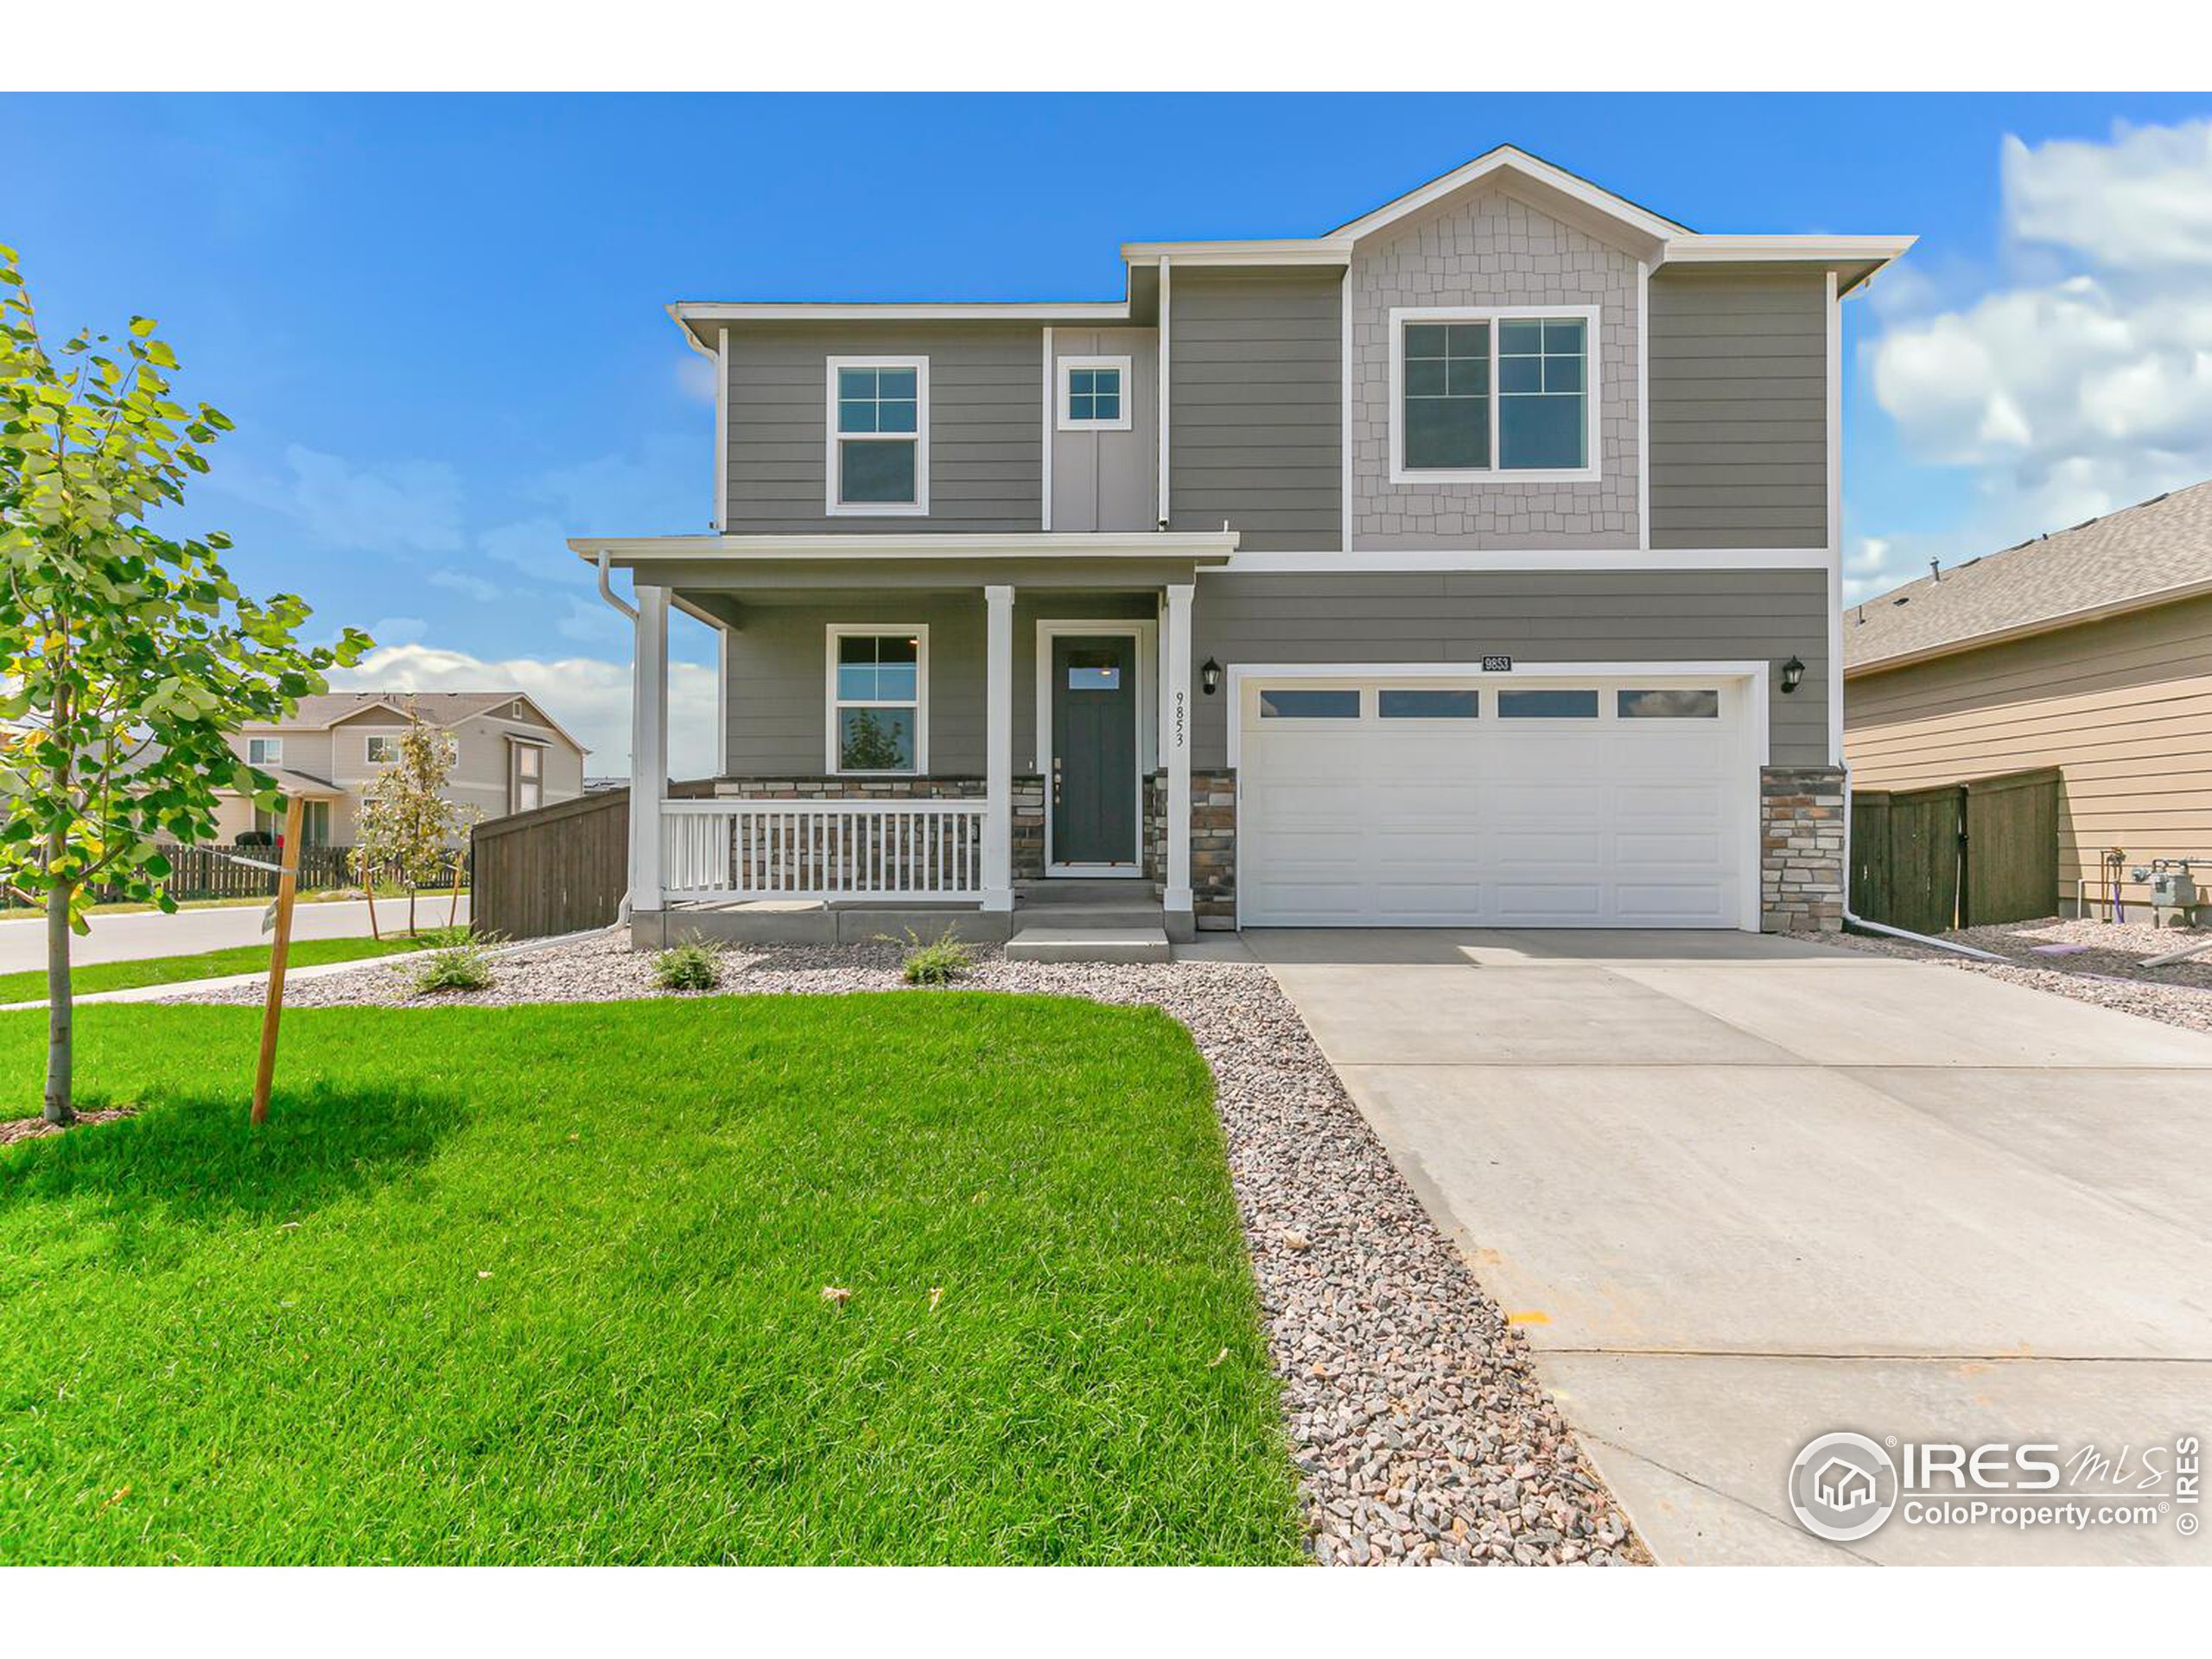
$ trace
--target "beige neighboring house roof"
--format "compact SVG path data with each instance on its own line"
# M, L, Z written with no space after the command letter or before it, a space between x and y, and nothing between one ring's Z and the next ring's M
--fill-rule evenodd
M286 795L297 797L302 799L335 799L343 798L347 791L330 781L311 774L279 766L263 769L276 779Z
M2212 480L2182 489L1924 577L1847 609L1841 623L1847 674L1859 674L2212 592Z
M411 705L426 723L443 728L518 701L531 709L544 725L585 754L590 752L528 694L517 690L467 692L421 692L352 691L308 695L299 699L296 714L289 720L265 727L257 723L251 728L276 731L326 730L372 711L385 711L404 719Z

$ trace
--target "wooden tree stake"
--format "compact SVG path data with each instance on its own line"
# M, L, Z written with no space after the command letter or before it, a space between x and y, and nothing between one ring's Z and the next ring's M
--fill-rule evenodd
M295 899L302 810L301 798L288 798L283 834L276 848L280 870L276 903L276 925L251 1116L251 1123L258 1126L266 1121L271 1088Z

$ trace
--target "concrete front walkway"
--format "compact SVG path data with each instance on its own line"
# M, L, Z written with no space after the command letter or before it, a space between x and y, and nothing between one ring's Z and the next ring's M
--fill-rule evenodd
M1790 1460L1815 1434L1842 1427L1901 1441L2051 1441L2116 1455L2212 1427L2212 1039L1959 970L1745 934L1295 931L1247 933L1402 1166L1534 1344L1541 1371L1658 1556L1677 1562L2212 1561L2212 1547L2175 1527L2026 1531L1907 1525L1901 1516L1857 1544L1826 1544L1797 1524L1784 1494Z

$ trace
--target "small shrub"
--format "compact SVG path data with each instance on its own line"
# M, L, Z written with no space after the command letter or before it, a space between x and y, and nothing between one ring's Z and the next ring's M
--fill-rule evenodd
M721 953L715 947L701 940L689 940L661 952L655 960L654 971L658 984L670 991L702 991L713 989L719 984L721 974Z
M958 938L953 925L950 924L936 939L925 942L910 928L904 939L907 948L902 964L903 977L909 985L943 986L965 976L975 967L974 955L969 945Z
M449 991L472 991L487 988L493 982L493 973L487 950L481 944L473 943L425 952L412 974L413 989L418 996Z
M451 950L465 948L479 942L469 925L459 925L423 929L415 935L417 949L428 950Z

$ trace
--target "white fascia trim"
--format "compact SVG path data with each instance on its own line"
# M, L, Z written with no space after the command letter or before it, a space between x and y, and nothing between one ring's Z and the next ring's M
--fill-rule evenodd
M1395 573L1738 571L1828 569L1835 562L1826 548L1681 550L1624 548L1615 550L1535 550L1304 551L1236 553L1220 567L1219 574L1376 574Z
M1686 228L1510 145L1503 145L1330 232L1329 241L1360 239L1500 171L1516 173L1554 190L1607 217L1662 242L1686 235Z
M1395 307L1389 309L1389 480L1393 485L1516 486L1600 481L1602 475L1601 308L1597 306L1508 305ZM1507 468L1499 465L1503 399L1497 367L1500 354L1498 330L1491 328L1490 348L1491 372L1489 404L1491 467L1409 470L1404 466L1403 342L1407 324L1516 321L1569 317L1582 320L1586 327L1584 385L1586 452L1591 464L1579 468Z
M1356 485L1354 442L1355 383L1354 311L1356 297L1353 275L1349 269L1338 290L1340 315L1340 535L1343 547L1351 549L1355 541Z
M1128 300L1109 302L680 302L669 306L670 315L683 325L717 324L785 321L1128 321L1131 312Z
M1885 263L1907 252L1919 239L1912 236L1870 236L1676 234L1667 238L1666 263L1810 262L1822 261Z
M1160 264L1170 260L1182 266L1271 266L1291 265L1344 266L1351 259L1351 244L1338 238L1245 241L1211 241L1123 244L1120 254L1129 266Z
M931 405L929 357L914 354L830 356L825 360L825 517L926 517L930 510ZM912 368L917 380L917 427L914 434L842 434L839 429L839 372L846 368ZM915 447L915 499L910 503L843 503L839 498L841 443L912 442Z
M714 561L836 559L937 560L950 558L1030 558L1058 555L1146 559L1188 557L1218 562L1235 553L1242 533L1230 530L1215 531L918 533L911 537L875 533L836 533L799 537L764 535L571 538L568 545L585 561L595 561L603 554L617 566L645 560L704 560Z
M1078 354L1058 357L1054 381L1056 404L1054 425L1058 430L1071 432L1128 431L1132 429L1133 358L1128 354ZM1120 374L1119 418L1112 420L1077 420L1069 416L1070 375L1076 369L1114 369Z
M1040 483L1040 531L1049 534L1052 529L1053 461L1054 442L1053 401L1055 396L1053 368L1055 329L1049 324L1041 329L1042 355L1040 378L1042 409Z
M1156 524L1163 533L1172 520L1171 442L1172 311L1172 261L1163 257L1159 263L1157 302L1156 390L1157 393Z

